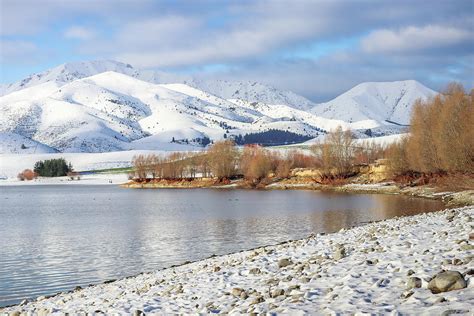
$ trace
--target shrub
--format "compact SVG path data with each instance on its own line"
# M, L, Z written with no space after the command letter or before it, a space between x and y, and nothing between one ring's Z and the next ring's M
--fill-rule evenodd
M33 171L30 169L26 169L17 175L17 178L21 181L28 180L32 180L37 177L37 174Z

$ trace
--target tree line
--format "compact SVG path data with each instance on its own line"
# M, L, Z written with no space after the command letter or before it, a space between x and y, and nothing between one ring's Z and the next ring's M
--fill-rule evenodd
M213 177L220 181L238 177L243 178L251 184L256 185L270 178L288 178L291 174L291 170L298 168L318 168L322 169L321 176L329 178L346 177L351 174L351 167L356 163L369 163L375 161L383 151L382 147L369 143L355 146L351 132L339 128L328 134L327 141L321 144L312 146L310 151L305 152L297 149L289 150L277 150L265 148L259 145L246 145L240 151L232 140L226 140L215 142L204 152L175 152L165 155L152 154L135 156L132 161L133 173L129 176L140 182L149 179L192 179L198 177L206 178Z

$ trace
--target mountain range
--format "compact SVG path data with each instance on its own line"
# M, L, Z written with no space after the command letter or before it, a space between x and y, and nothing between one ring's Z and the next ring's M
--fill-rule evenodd
M34 74L20 81L0 87L0 153L61 152L100 152L139 149L194 150L205 145L210 141L278 130L289 135L302 135L309 139L322 135L338 126L352 129L357 137L377 136L400 133L408 123L412 105L417 98L426 99L437 93L413 80L390 82L363 83L328 102L317 104L293 92L280 90L258 82L244 81L204 80L152 70L138 70L127 64L113 61L91 61L67 63L38 74Z

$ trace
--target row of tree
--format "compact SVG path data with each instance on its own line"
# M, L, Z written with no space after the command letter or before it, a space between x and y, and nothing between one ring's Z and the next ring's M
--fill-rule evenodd
M256 184L269 177L285 178L290 176L291 170L297 168L319 168L323 170L321 176L330 178L346 177L352 174L351 169L354 164L361 163L370 163L381 156L383 149L370 143L355 147L351 132L339 128L328 134L327 141L312 147L312 152L305 152L297 150L281 151L267 149L258 145L246 145L240 152L232 140L217 141L205 151L197 153L193 152L185 153L177 152L166 155L139 155L134 157L132 163L134 171L131 177L141 181L145 179L177 179L201 177L215 177L219 179L238 177L243 177L251 183Z
M411 119L409 136L405 137L401 142L394 144L388 148L387 153L391 169L395 175L401 175L413 173L432 174L455 173L474 173L474 89L468 95L460 84L451 84L444 92L429 100L416 102Z

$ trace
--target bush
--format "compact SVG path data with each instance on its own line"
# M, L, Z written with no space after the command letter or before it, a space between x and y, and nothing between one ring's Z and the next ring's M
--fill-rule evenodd
M209 161L211 171L214 176L220 179L227 178L231 178L237 174L237 170L236 168L239 157L239 154L235 146L234 142L229 140L217 142L210 147L207 153Z
M26 169L24 170L16 176L20 181L29 180L27 181L32 180L37 177L37 174L33 171L30 169Z
M269 152L265 150L259 146L255 145L251 145L249 146L245 146L242 156L240 160L240 168L244 176L244 178L253 182L258 182L264 178L272 171L273 167L272 158Z
M336 129L328 133L324 143L316 145L311 149L320 157L322 168L322 177L339 178L344 178L352 175L352 167L354 163L354 157L355 149L353 136L350 130L344 130L339 125Z

